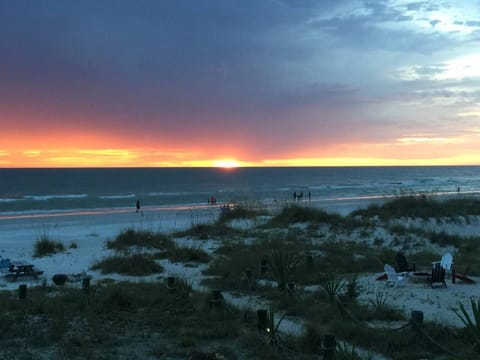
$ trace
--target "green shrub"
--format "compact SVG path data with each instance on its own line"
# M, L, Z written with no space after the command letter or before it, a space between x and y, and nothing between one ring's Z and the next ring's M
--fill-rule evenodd
M334 303L334 302L338 301L338 297L340 293L346 285L345 281L342 279L337 277L335 274L331 273L325 277L320 280L320 286L323 291L327 296L330 302Z
M458 318L463 322L465 326L464 330L466 338L470 341L472 345L476 350L480 350L480 300L475 301L472 297L470 300L470 305L473 316L470 315L463 304L459 304L460 308L455 310L454 311Z
M289 281L299 261L295 256L290 253L283 251L280 249L272 252L267 258L268 263L271 270L280 290L284 290L288 281Z
M206 240L212 237L220 238L224 238L234 236L240 234L240 231L232 228L223 223L213 224L214 225L206 224L200 224L193 227L184 231L180 231L173 234L178 237L192 237L203 240Z
M223 225L232 220L237 219L254 219L260 215L264 215L267 213L264 211L260 211L248 209L245 207L239 206L235 206L237 207L229 208L231 209L226 211L222 211L216 223L218 225Z
M173 246L172 248L160 254L159 257L164 258L168 258L172 262L193 262L208 263L210 260L210 256L205 250L198 248Z
M39 240L34 244L34 250L33 257L39 258L40 257L51 255L56 253L65 251L65 247L62 243L44 238Z
M163 267L154 260L151 256L143 254L135 254L128 256L114 256L106 258L96 263L92 268L94 270L101 270L102 274L117 273L125 275L138 276L144 276L156 273L159 273L163 271Z
M341 216L337 214L332 214L320 209L301 207L297 205L293 205L284 207L281 213L269 220L265 226L266 227L287 227L292 224L297 223L311 222L320 223L326 223L336 225L345 224L346 220Z
M428 219L429 218L441 218L445 217L453 220L455 217L473 215L480 215L480 200L468 198L456 199L449 199L442 202L424 194L415 195L401 196L386 202L381 205L372 205L364 209L359 209L352 212L350 216L360 216L368 218L378 216L381 220L386 221L396 218L403 217Z
M174 244L171 239L169 239L167 235L160 233L156 233L149 231L137 231L131 228L129 228L123 232L118 235L114 241L108 241L106 246L110 249L113 249L125 251L132 247L142 247L162 249L170 247Z

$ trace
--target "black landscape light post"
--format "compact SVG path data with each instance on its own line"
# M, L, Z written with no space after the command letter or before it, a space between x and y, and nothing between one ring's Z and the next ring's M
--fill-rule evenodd
M334 359L335 357L336 343L335 336L330 334L325 334L323 338L322 351L323 349L323 359L326 360Z
M168 276L167 279L167 287L168 291L173 292L175 291L175 277L171 276Z
M268 324L268 319L267 310L265 309L258 309L257 312L257 327L258 331L263 332L267 332L269 331Z
M259 270L259 274L262 275L266 273L268 267L267 263L268 264L267 258L264 255L260 261Z
M411 321L410 321L412 332L413 333L417 335L421 335L423 324L424 315L422 311L412 310L411 315Z
M20 284L18 290L19 290L18 297L19 295L19 300L25 300L27 296L27 285L25 284Z
M213 290L212 291L212 296L210 300L211 307L217 309L223 309L224 303L224 298L221 292L221 290L217 289Z
M87 276L82 279L82 289L85 294L87 294L89 293L90 285L90 277Z
M311 254L307 254L306 259L306 263L308 267L312 267L313 265L313 255Z

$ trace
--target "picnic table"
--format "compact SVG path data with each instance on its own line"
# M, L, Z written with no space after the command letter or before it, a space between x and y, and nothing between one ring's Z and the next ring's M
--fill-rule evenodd
M33 264L12 262L5 277L6 279L17 280L18 278L31 277L37 279L38 275L42 275L44 271L36 270Z

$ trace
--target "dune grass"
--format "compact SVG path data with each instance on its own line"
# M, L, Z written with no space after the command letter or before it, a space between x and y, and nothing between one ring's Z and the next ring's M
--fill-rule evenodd
M42 238L38 240L37 240L34 245L33 257L38 258L55 254L59 252L64 252L65 250L65 246L61 242L48 239L49 238Z
M457 217L463 216L464 217L480 215L480 200L473 198L465 198L449 199L442 201L438 200L431 196L424 195L412 196L402 196L386 202L381 205L372 205L365 209L359 209L352 212L350 216L354 217L358 216L366 218L371 218L377 216L383 221L404 217L409 218L418 218L422 219L435 218L435 219L446 218L453 220Z
M318 359L323 335L334 334L341 345L338 349L339 357L356 358L359 349L381 354L394 360L415 358L446 359L454 352L461 359L478 359L478 333L463 332L433 323L425 323L422 331L429 336L415 336L403 310L390 307L380 293L373 302L362 304L357 302L358 294L364 291L355 284L355 275L380 271L385 263L394 263L396 250L392 246L384 247L382 238L373 240L371 217L387 220L392 216L430 216L455 217L466 212L454 206L472 206L471 202L449 204L446 210L432 209L445 205L432 199L415 197L404 201L395 200L384 208L373 208L344 217L302 207L287 207L266 224L246 231L235 230L227 225L233 218L252 215L237 213L219 223L196 226L174 235L201 239L211 239L222 244L211 257L199 248L177 248L170 236L128 229L108 245L119 252L117 256L99 261L94 267L106 273L118 273L139 276L162 273L156 258L167 258L173 261L196 261L208 264L204 274L213 276L201 284L237 295L252 295L268 302L276 314L284 314L305 321L305 332L299 337L278 333L273 342L266 334L257 332L255 313L252 309L238 309L228 305L219 309L211 306L210 294L193 291L189 285L178 286L176 292L169 291L162 280L142 283L98 282L87 295L76 289L59 290L36 288L29 289L29 302L19 302L14 294L0 291L0 339L3 355L30 358L40 350L49 354L51 359L76 358L114 358L123 357L184 358L273 359ZM418 240L456 248L455 264L479 263L478 239L397 226L391 233L398 237L398 246L410 245L408 259L418 265L429 264L440 257L432 251L417 250L409 242ZM377 328L371 324L377 322L399 322L406 325L403 329ZM293 291L275 285L291 280L296 283ZM271 256L264 274L260 270L260 261ZM319 224L334 230L332 236L327 236ZM252 273L252 279L247 281L245 271L248 267ZM321 285L317 290L305 290L310 285ZM478 332L478 318L472 324ZM307 261L307 255L312 255L312 262ZM307 226L291 226L303 222ZM288 260L278 254L288 254ZM460 315L468 322L465 312Z
M165 234L161 233L157 233L149 231L140 230L136 230L132 228L129 228L119 234L113 241L108 241L106 246L110 249L113 249L121 251L127 251L133 247L144 247L149 248L162 249L167 248L173 246L173 241Z
M127 256L114 256L108 257L97 262L92 266L92 270L101 270L102 274L107 274L116 273L124 275L137 276L144 276L163 272L163 267L155 261L152 255L149 255L140 253L138 254L134 254Z

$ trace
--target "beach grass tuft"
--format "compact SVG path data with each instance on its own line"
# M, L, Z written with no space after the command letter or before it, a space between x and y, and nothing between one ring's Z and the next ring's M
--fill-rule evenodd
M223 225L233 220L240 219L255 219L260 216L269 214L265 211L250 209L248 207L239 205L229 209L221 212L219 217L215 224L219 225Z
M101 270L102 274L118 273L123 275L140 276L144 276L162 272L163 271L163 267L155 261L152 255L139 253L126 256L111 256L96 262L92 267L93 270Z
M306 207L295 205L290 205L283 208L281 212L268 221L264 226L268 228L277 227L284 228L295 223L304 223L308 222L319 223L338 224L342 224L345 222L345 218L337 214L331 214L321 209Z
M48 239L49 238L42 238L38 240L37 240L34 245L33 257L38 258L55 254L59 252L64 252L65 250L65 246L60 242Z
M155 255L158 258L168 258L172 262L189 262L208 263L211 258L209 254L206 251L199 247L185 247L173 246L168 249Z
M148 231L140 230L136 230L132 228L129 228L124 231L118 235L114 241L107 241L107 248L112 249L123 251L128 251L129 248L136 247L141 247L161 249L169 247L173 245L173 242L166 234Z
M241 231L232 228L224 223L217 223L215 224L200 224L193 226L189 229L177 232L173 234L176 237L191 237L202 240L207 240L214 237L222 239L240 235Z
M456 218L462 216L464 217L480 215L480 200L471 198L448 199L443 201L438 200L433 197L426 194L416 194L418 195L400 196L387 201L380 205L371 205L365 209L359 209L352 212L350 216L369 218L377 217L383 221L401 218L416 218L425 219L434 218L436 219L447 218L453 221Z

